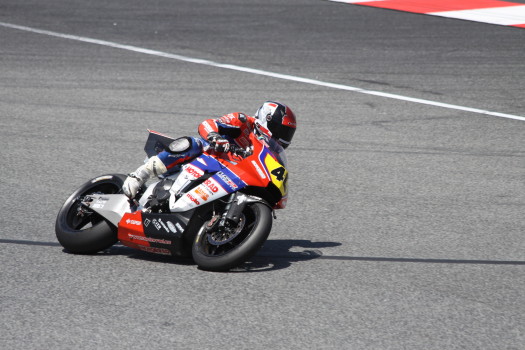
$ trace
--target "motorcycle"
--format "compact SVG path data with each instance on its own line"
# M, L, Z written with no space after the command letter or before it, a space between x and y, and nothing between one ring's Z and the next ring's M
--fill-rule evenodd
M109 248L119 241L126 246L152 253L174 256L191 257L200 269L212 271L227 271L245 262L261 248L270 233L276 210L286 207L288 174L286 158L281 146L267 135L256 130L250 134L251 146L243 149L233 144L228 153L218 154L210 148L197 157L164 176L160 176L152 183L143 185L134 200L129 199L121 190L126 174L110 174L99 176L85 183L68 198L58 213L55 228L58 241L69 252L79 254L93 254ZM168 149L174 138L149 130L149 135L144 149L148 158Z

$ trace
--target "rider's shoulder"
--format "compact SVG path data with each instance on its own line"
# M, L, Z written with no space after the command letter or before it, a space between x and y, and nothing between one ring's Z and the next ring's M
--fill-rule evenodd
M235 123L241 123L252 122L256 118L251 117L244 113L240 112L234 112L222 116L219 120L219 121L232 124Z

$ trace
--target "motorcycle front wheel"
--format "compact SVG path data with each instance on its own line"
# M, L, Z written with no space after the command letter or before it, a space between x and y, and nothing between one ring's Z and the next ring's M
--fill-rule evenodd
M87 182L80 187L68 198L60 210L57 217L55 227L56 235L59 242L68 252L79 254L93 254L108 248L117 242L117 228L107 222L99 215L95 212L85 209L81 203L84 196L94 194L113 194L120 193L124 181L127 176L120 174L108 174L96 178Z
M267 205L258 202L247 205L243 212L239 224L235 227L231 227L227 229L221 228L217 225L211 225L209 221L205 222L198 232L192 247L192 255L195 262L201 269L211 271L227 271L234 267L239 265L254 255L262 246L266 240L271 230L272 224L272 215L271 210Z

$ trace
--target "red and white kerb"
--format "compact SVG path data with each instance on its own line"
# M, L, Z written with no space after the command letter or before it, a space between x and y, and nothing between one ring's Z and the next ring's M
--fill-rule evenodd
M346 3L402 11L458 19L501 25L525 28L525 4L494 0L329 0L329 1Z

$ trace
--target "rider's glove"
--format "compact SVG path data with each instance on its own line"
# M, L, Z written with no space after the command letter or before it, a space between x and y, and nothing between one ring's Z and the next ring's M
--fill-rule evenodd
M230 144L229 141L217 133L213 132L208 135L207 140L210 144L210 145L215 151L220 152L228 152L230 148Z

